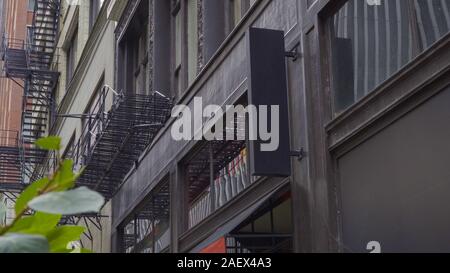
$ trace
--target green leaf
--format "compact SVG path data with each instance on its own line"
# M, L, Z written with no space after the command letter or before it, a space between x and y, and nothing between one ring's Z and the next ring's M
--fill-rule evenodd
M26 234L38 234L45 235L57 226L61 219L61 215L57 215L44 213L40 212L36 212L34 216L25 217L16 222L12 228L8 231L10 232Z
M93 251L85 248L81 248L80 251L80 253L89 254L93 253Z
M68 244L74 241L79 241L82 234L84 233L85 229L84 227L76 226L63 226L55 229L47 234L47 238L49 242L50 246L50 252L66 252Z
M54 191L61 191L70 189L74 187L75 185L75 181L77 177L73 172L73 160L64 160L61 164L59 169L54 178L52 181L52 185L56 186L56 190Z
M19 197L16 202L15 209L16 215L20 214L23 210L27 208L29 201L30 201L39 194L39 192L45 188L49 183L50 182L48 178L44 178L42 179L37 181L33 183L25 189L25 190Z
M48 232L56 227L60 221L62 217L61 215L51 214L41 212L37 212L34 216L33 227L33 229L35 232L43 234Z
M85 248L81 248L77 247L77 248L70 249L66 248L62 248L54 250L52 250L52 253L62 253L79 254L88 254L93 253L93 251Z
M52 253L63 254L72 254L74 250L65 248L61 248L59 249L51 250Z
M49 253L49 244L47 240L44 236L8 233L4 236L0 236L0 253Z
M44 150L51 151L56 151L60 150L61 146L61 138L59 137L53 136L49 136L49 137L38 139L35 143L37 146Z
M51 192L35 198L28 204L30 208L36 211L46 212L51 214L72 215L95 212L99 212L104 203L104 198L100 194L85 187L81 187L74 190L62 192Z
M30 229L31 228L34 221L34 220L33 216L27 216L29 217L24 217L18 220L8 231L12 233L27 233L26 231Z

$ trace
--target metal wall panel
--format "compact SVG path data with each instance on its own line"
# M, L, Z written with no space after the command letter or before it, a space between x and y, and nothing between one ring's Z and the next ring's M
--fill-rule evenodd
M339 167L344 251L352 252L367 252L366 247L371 240L381 243L381 252L450 252L450 170L449 166L450 158L450 126L448 122L450 118L450 87L446 89L413 111L340 158L338 162Z

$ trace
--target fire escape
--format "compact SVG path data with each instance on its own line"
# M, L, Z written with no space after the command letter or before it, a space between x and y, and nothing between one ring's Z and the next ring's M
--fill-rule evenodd
M86 186L102 194L109 201L117 191L127 175L137 163L141 155L152 142L170 117L173 100L157 92L150 95L142 95L131 93L117 92L106 85L100 92L90 112L82 116L83 125L79 139L71 148L70 155L74 160L76 171L84 170L76 182L77 186ZM86 236L92 243L93 239L91 227L102 231L101 218L105 217L100 214L71 215L63 218L65 224L77 225L81 222L85 224L87 228Z
M60 13L60 0L36 0L33 18L32 31L26 41L9 38L5 33L2 42L2 55L4 75L22 86L24 90L22 106L21 129L16 142L0 147L0 176L2 180L0 186L0 192L19 191L35 179L39 178L36 174L36 167L47 159L47 153L37 148L34 144L36 140L46 135L52 122L55 111L55 103L53 97L54 90L60 73L52 71L52 66L56 59L55 53ZM7 168L8 171L1 172Z
M54 98L54 91L60 74L51 70L57 58L55 53L60 13L60 0L37 0L34 13L32 37L25 41L3 38L2 55L5 76L20 84L23 82L24 93L21 131L16 140L0 148L0 193L20 193L26 185L42 176L42 166L48 164L51 155L37 148L33 143L48 133L57 116ZM106 85L99 93L91 112L81 115L63 115L59 116L80 118L82 122L82 130L78 139L67 157L73 157L77 171L84 169L77 182L77 186L86 186L101 193L107 200L111 199L128 174L137 163L141 155L152 142L169 118L173 105L173 100L157 92L147 95L142 95L131 92L116 91ZM61 223L74 224L84 221L88 229L87 238L92 240L92 235L88 226L92 225L101 231L100 214L78 215L64 217Z
M86 186L101 193L107 199L111 199L127 175L136 164L142 154L151 143L170 117L173 103L171 99L157 92L150 95L143 95L131 93L117 92L106 85L101 91L95 104L84 124L80 137L73 150L74 161L79 168L85 167L76 184L80 186Z

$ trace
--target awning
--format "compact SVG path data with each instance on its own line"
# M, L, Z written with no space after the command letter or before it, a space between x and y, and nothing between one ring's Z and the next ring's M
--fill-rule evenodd
M238 226L248 218L255 212L267 201L279 191L283 187L280 187L275 189L259 200L254 204L241 212L235 217L216 230L216 231L189 252L192 253L199 253L206 248L231 232Z

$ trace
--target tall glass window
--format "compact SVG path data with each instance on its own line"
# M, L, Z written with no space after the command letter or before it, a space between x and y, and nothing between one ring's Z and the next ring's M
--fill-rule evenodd
M129 221L123 226L122 243L122 248L125 253L160 253L165 251L170 245L170 199L169 182L165 181L151 193L147 199L135 213L131 217Z
M78 34L78 30L76 30L72 37L69 48L67 49L66 54L67 58L66 63L66 88L68 88L72 79L73 78L76 66L78 51L77 53Z
M228 112L214 125L212 131L223 132L223 138L212 141L201 141L191 154L186 157L184 162L185 177L188 187L188 230L198 225L217 210L225 206L260 179L260 177L250 175L249 166L249 157L246 137L248 129L245 124L246 114ZM247 97L244 97L235 104L246 107L248 103ZM228 136L234 136L234 140L226 140Z
M449 32L450 28L450 2L446 0L413 0L409 1L397 0L381 0L379 5L370 1L348 0L329 20L329 27L331 35L331 54L333 86L335 97L335 112L338 113L344 110L372 91L380 84L398 71L415 57Z
M199 0L189 0L187 3L187 32L188 54L188 82L190 85L195 78L197 74L198 70L199 44L199 28L198 24L199 24L198 20L199 14Z
M178 0L172 0L172 14L174 26L174 38L173 36L174 44L174 48L175 52L173 53L174 59L174 74L173 78L175 91L174 93L177 94L181 92L182 88L181 72L182 58L182 41L183 25L181 9L181 2Z

